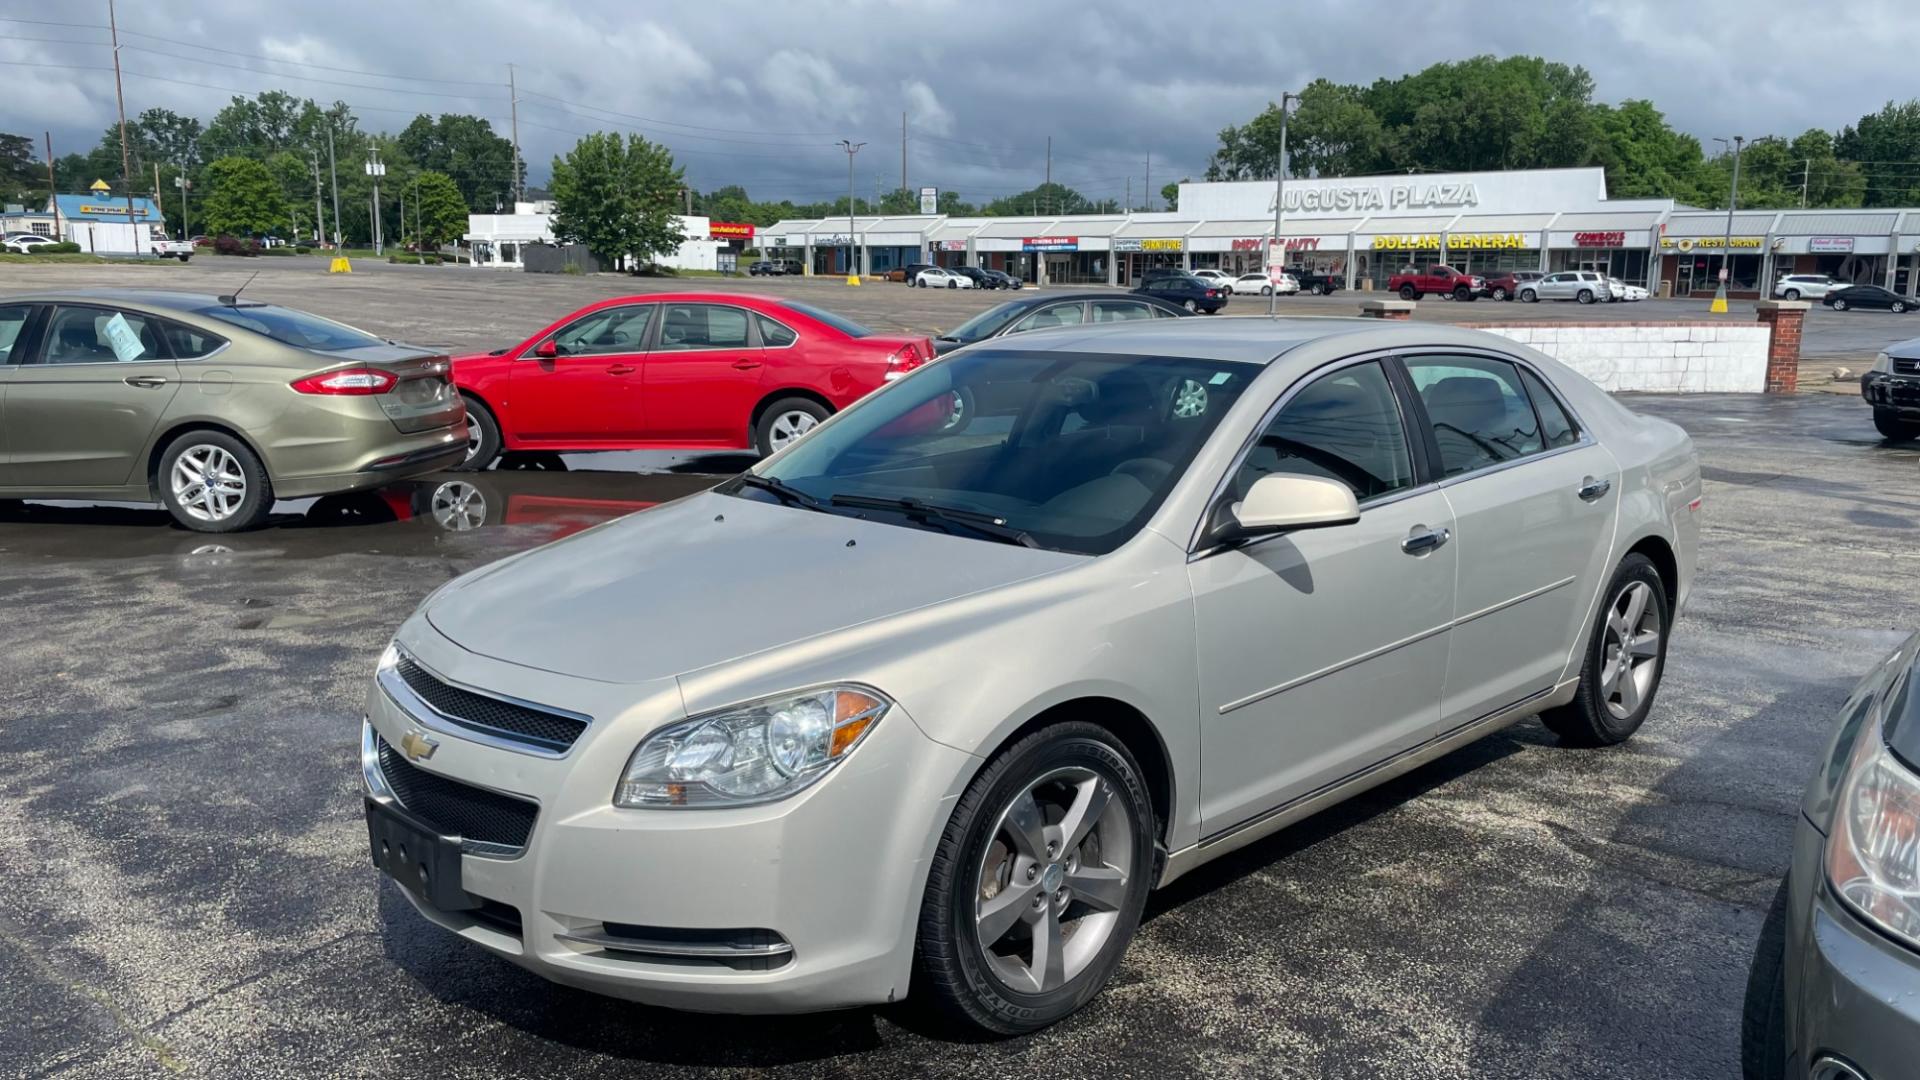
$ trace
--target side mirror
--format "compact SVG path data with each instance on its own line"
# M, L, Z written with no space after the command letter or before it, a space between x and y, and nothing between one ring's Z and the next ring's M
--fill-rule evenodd
M1239 503L1220 503L1206 537L1209 545L1220 545L1287 531L1343 526L1357 522L1361 516L1354 493L1347 485L1333 480L1302 475L1280 474L1259 478Z
M559 351L556 341L549 339L540 343L533 351L533 355L541 359L550 359L559 356Z

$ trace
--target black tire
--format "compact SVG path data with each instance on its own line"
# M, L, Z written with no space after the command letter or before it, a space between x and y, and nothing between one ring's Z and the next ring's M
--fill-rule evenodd
M755 427L755 447L762 456L771 455L776 449L773 443L775 422L781 417L790 413L804 413L811 416L816 424L831 415L830 410L810 398L790 397L776 400L763 410Z
M957 289L959 286L957 281L949 280L946 287L950 290Z
M1400 297L1404 300L1412 301L1417 300L1420 294L1418 289L1410 284L1403 284L1398 291Z
M1742 1080L1786 1080L1788 1056L1785 1003L1785 957L1787 921L1791 876L1782 880L1766 916L1750 967L1742 1013L1741 1032Z
M1520 294L1520 300L1525 303L1534 303L1538 302L1538 296L1536 291L1532 289L1523 289Z
M1907 306L1904 301L1896 300L1891 303L1890 310L1896 314L1901 314L1906 312Z
M189 254L183 254L178 256L179 260L184 264L190 261L191 255Z
M1332 286L1323 283L1315 286L1314 291L1317 295L1325 296L1332 294Z
M1874 413L1874 423L1881 435L1891 442L1906 442L1920 439L1920 420L1905 419L1896 410L1875 408Z
M1001 751L975 778L960 799L943 833L932 861L918 925L912 984L927 1006L945 1021L998 1035L1015 1035L1039 1030L1071 1014L1096 995L1110 978L1136 929L1157 869L1155 850L1157 827L1150 797L1137 764L1123 744L1106 729L1090 722L1071 721L1040 729ZM979 868L997 829L999 812L1025 787L1053 770L1067 767L1087 768L1105 780L1114 799L1121 800L1134 824L1131 872L1115 925L1101 952L1081 972L1054 991L1030 994L1011 989L990 970L980 947L973 902L980 889Z
M1197 314L1199 309L1197 302L1191 299L1182 302L1182 307L1190 314Z
M1271 296L1274 291L1272 285L1262 286L1261 295L1266 296Z
M161 502L178 523L189 530L207 533L230 533L254 528L265 520L274 502L271 482L262 463L244 442L226 433L212 430L192 430L184 433L173 440L160 456L156 486ZM194 517L175 494L169 479L179 458L192 449L201 446L217 447L231 455L244 477L246 490L238 506L226 517L210 521Z
M453 467L453 471L479 472L489 468L501 453L501 438L497 422L487 406L473 395L463 394L470 427L470 443L473 447L469 457ZM474 441L471 437L477 430L478 439Z
M1837 311L1844 311L1849 309L1849 302L1843 298L1833 300L1832 305L1833 309Z
M1466 302L1474 299L1473 295L1470 289L1464 286L1454 288L1452 295L1455 300L1461 302Z
M1497 301L1508 301L1512 299L1512 295L1505 287L1499 286L1495 286L1490 293L1490 298Z
M1783 298L1789 301L1796 301L1800 299L1801 294L1798 289L1788 289L1783 293Z
M1635 552L1622 561L1608 584L1591 630L1575 696L1570 703L1542 712L1541 721L1567 745L1602 746L1625 742L1644 722L1654 704L1663 675L1672 622L1667 591L1655 564L1644 555ZM1624 718L1614 716L1608 704L1609 689L1602 687L1602 669L1606 662L1607 642L1606 628L1616 602L1631 584L1643 583L1651 587L1651 602L1658 614L1659 637L1651 684L1633 712Z
M1594 303L1596 299L1594 293L1588 289L1582 289L1577 296L1578 302L1582 304L1590 304Z

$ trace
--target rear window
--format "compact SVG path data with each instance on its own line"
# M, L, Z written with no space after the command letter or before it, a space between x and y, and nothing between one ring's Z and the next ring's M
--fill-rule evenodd
M196 314L248 330L284 344L314 351L326 352L343 351L385 344L384 340L360 330L305 312L272 305L242 305L233 306L219 305L198 310Z
M859 323L838 314L798 301L782 301L783 306L818 322L831 327L853 338L865 337L872 335L872 330Z

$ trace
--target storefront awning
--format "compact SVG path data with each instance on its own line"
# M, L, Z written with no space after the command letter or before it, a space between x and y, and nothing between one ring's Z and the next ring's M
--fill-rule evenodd
M1778 212L1735 212L1729 231L1727 214L1723 211L1694 214L1674 214L1668 221L1664 236L1671 238L1724 236L1728 231L1737 236L1750 236L1763 235L1771 231L1778 216Z
M1019 218L1017 219L999 219L985 226L975 234L976 238L997 239L1017 239L1028 236L1049 235L1053 233L1057 218Z
M1899 216L1898 212L1880 213L1853 213L1833 214L1811 213L1788 213L1783 215L1774 230L1777 235L1800 236L1823 235L1884 236L1894 231Z
M1914 243L1920 242L1920 211L1907 211L1900 226L1903 246L1909 246Z
M1371 235L1404 235L1437 233L1447 229L1457 216L1452 214L1425 216L1406 216L1374 215L1365 219L1354 231Z
M1171 238L1185 236L1200 223L1192 219L1180 219L1171 215L1135 215L1111 235L1117 238Z
M1605 212L1560 214L1553 222L1554 232L1593 231L1623 231L1652 229L1659 223L1661 212L1657 211L1640 212Z

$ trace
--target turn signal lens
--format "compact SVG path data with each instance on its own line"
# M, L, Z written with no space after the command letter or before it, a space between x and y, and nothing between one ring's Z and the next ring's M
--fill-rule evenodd
M291 387L298 392L308 394L358 396L384 394L399 381L393 373L380 369L360 367L335 370L303 378L292 383Z
M887 370L882 378L886 381L897 379L924 364L925 360L920 351L914 344L909 343L889 355L887 362Z
M646 739L632 754L614 795L614 805L631 808L736 806L777 800L812 784L847 756L891 707L891 700L867 688L842 685L745 703L665 728Z
M1862 917L1912 945L1920 948L1920 778L1887 750L1879 721L1860 730L1836 808L1825 852L1825 870L1835 892Z

